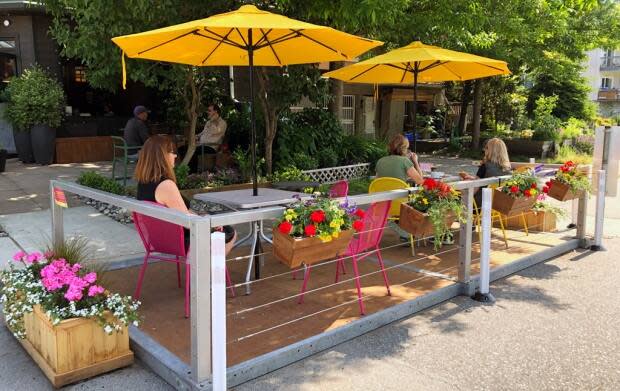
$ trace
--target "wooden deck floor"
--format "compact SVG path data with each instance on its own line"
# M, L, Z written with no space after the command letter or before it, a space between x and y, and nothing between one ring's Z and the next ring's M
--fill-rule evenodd
M291 274L277 275L288 272L288 268L273 258L270 247L266 244L263 277L268 277L252 284L252 294L246 297L244 287L238 287L234 299L228 292L227 311L228 366L233 365L293 343L338 327L360 317L354 281L349 280L353 275L350 260L347 264L347 273L339 284L307 294L303 304L298 304L296 296L301 286L301 279L293 280ZM387 229L381 247L397 246L383 250L392 296L387 296L380 272L361 278L367 315L454 283L448 279L429 276L415 270L422 269L442 273L453 277L457 277L458 251L457 246L444 246L437 256L431 245L418 247L416 256L412 258L410 249L400 242L395 234ZM190 361L190 321L183 316L183 289L177 288L175 265L158 263L149 265L143 286L141 313L145 319L140 328L185 362ZM505 249L504 242L493 231L491 265L497 267L571 239L574 230L564 234L532 233L528 236L518 231L509 231L509 248ZM132 294L137 280L138 267L107 272L106 278L111 289L126 294ZM334 284L335 263L312 268L308 291ZM227 262L234 283L243 281L247 260ZM360 263L360 274L378 271L377 259L371 256ZM478 246L474 243L472 257L472 276L478 273ZM248 255L248 247L239 247L230 256ZM283 301L268 305L264 305L277 300Z

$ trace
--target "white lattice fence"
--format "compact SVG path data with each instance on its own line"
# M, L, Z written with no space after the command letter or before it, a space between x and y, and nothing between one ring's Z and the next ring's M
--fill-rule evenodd
M361 163L361 164L333 167L303 171L303 173L311 177L312 180L317 182L331 184L344 179L349 180L367 176L369 175L370 163Z

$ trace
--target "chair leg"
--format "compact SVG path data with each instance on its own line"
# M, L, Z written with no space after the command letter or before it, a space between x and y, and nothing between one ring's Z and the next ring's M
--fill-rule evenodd
M377 247L377 256L383 276L384 281L387 289L387 292L388 296L391 296L391 293L388 279L381 253L381 252L378 246Z
M304 280L302 286L300 297L299 296L298 304L303 304L304 293L305 293L307 287L307 283L309 278L311 266L309 265L304 265L305 269L304 274Z
M360 280L358 266L356 257L353 257L353 267L355 276L355 280L358 297L358 301L361 315L365 315L365 313L361 290Z
M508 248L507 236L506 234L505 227L504 225L502 216L500 215L499 217L500 227L502 231L503 236L506 248Z
M181 288L181 267L179 258L177 255L176 260L177 276L178 288Z
M296 280L296 278L297 270L293 270L292 275L292 279L295 280Z
M236 295L234 287L232 283L232 279L231 279L229 271L227 267L225 269L226 279L226 283L230 290L232 297L235 297Z
M125 159L123 163L124 165L124 171L123 182L123 186L126 187L127 175L127 159Z
M525 215L525 211L524 213L523 211L521 215L523 223L526 236L529 236L528 226L527 224L527 220Z
M113 158L112 165L112 180L115 180L115 172L116 160L117 159Z
M185 301L184 306L185 318L189 318L190 316L190 266L187 262L185 265Z
M134 298L137 299L139 298L143 281L148 262L148 259L150 255L150 252L147 252L144 258L143 264L140 270L137 284L136 289L134 294Z
M341 256L340 258L338 258L336 265L336 273L335 282L333 283L338 283L339 281L341 266L342 263L342 270L344 270L344 261ZM343 273L344 275L344 272Z
M415 256L415 243L413 235L409 235L411 250L412 256Z

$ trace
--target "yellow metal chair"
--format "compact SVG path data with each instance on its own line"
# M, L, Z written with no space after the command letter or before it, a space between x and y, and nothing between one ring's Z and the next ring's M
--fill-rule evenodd
M392 190L405 189L410 187L410 185L398 178L386 177L381 177L373 180L369 186L369 193L383 192ZM409 201L407 197L403 197L392 201L388 214L388 220L394 221L398 221L400 217L400 207L401 203ZM414 240L413 235L409 235L410 243L412 251L412 255L415 255Z

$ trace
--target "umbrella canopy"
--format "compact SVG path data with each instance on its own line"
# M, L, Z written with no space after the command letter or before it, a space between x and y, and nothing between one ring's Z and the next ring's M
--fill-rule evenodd
M284 16L261 10L252 5L245 5L234 11L216 15L203 19L155 30L113 38L112 41L122 49L123 54L131 58L138 58L199 66L241 65L250 67L250 91L252 104L254 99L253 86L253 66L278 66L329 61L349 61L369 50L382 44L382 42L359 37L324 26L316 25L288 18ZM254 195L257 195L254 103L251 107L252 137L251 144L253 168ZM124 62L123 60L123 86L125 82Z
M414 84L414 134L416 126L417 86L419 82L462 81L498 75L511 74L506 62L487 58L475 55L449 50L434 46L426 45L419 41L415 41L409 45L369 59L323 74L326 76L353 83L392 84Z

